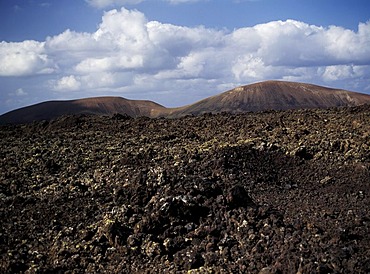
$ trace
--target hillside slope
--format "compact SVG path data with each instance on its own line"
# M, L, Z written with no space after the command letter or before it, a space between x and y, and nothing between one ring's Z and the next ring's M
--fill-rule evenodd
M130 100L119 97L96 97L94 98L89 98L76 100L62 101L49 101L29 106L12 111L0 116L0 124L12 124L29 123L34 121L51 120L64 115L86 114L93 115L111 115L116 113L125 114L134 117L147 116L149 117L156 116L166 110L164 107L154 102L141 100Z
M190 105L177 108L167 108L152 101L138 100L130 100L119 97L100 97L66 101L50 101L22 108L12 111L0 116L0 124L12 124L29 123L34 121L51 120L64 115L82 114L101 115L112 115L116 113L124 114L133 117L137 117L144 116L153 118L158 117L166 117L175 118L190 115L199 115L205 113L218 113L222 112L237 113L251 112L270 110L304 109L337 107L342 106L356 106L366 104L370 104L370 95L337 89L328 88L316 85L292 82L276 81L267 81L234 88L226 92L205 99Z
M363 94L344 90L328 88L316 85L292 82L278 81L266 81L259 83L238 87L229 91L210 97L188 106L177 109L172 111L171 115L176 117L190 114L197 115L208 112L217 113L223 112L234 113L240 113L253 111L299 109L325 108L345 106L355 106L370 103L370 95Z

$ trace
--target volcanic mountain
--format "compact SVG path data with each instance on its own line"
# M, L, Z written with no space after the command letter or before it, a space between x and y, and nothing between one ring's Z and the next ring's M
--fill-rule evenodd
M254 111L298 109L327 108L345 106L354 106L366 104L370 104L370 95L338 89L329 88L315 85L294 82L278 81L266 81L236 88L214 96L204 99L193 104L177 108L166 108L152 101L136 100L130 100L119 97L102 97L65 101L49 101L18 109L7 113L0 116L0 124L17 123L28 123L34 121L47 120L51 120L63 115L78 114L107 115L111 115L116 113L128 115L132 117L146 116L147 117L169 117L173 118L188 115L199 115L205 113L218 113L222 112L239 113Z
M188 106L176 109L170 114L176 117L190 114L195 115L212 112L213 113L226 112L233 113L254 112L268 110L308 109L319 108L325 108L345 106L354 106L366 104L370 104L370 95L354 92L338 89L329 88L315 85L295 82L277 81L266 81L236 88L220 94L205 99Z
M119 97L95 97L75 100L61 101L48 101L14 110L0 116L0 124L13 124L29 123L34 121L51 120L64 115L84 114L93 115L110 115L118 113L127 115L131 117L141 117L139 116L153 117L157 116L161 113L166 111L166 108L152 101L138 100L130 100Z

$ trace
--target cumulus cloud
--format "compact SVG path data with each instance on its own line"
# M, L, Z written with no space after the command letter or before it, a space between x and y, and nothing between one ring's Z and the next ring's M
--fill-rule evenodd
M74 91L79 90L79 89L81 85L80 81L78 80L76 76L70 75L69 76L65 76L58 80L53 84L53 89L57 91Z
M358 29L357 33L351 30L348 30L341 27L331 26L323 35L326 49L329 55L340 62L346 62L364 63L369 64L370 58L370 20L366 23L360 23Z
M221 91L234 86L267 79L277 79L312 82L319 84L326 83L330 85L351 89L363 90L370 85L370 22L360 23L357 32L336 26L324 27L312 25L293 20L275 21L230 31L198 27L185 27L153 21L148 21L144 14L138 11L123 8L119 10L114 9L104 13L102 20L96 31L92 33L83 33L67 30L58 35L47 38L45 42L27 41L16 43L1 42L0 47L0 77L12 76L17 77L37 75L48 75L48 87L55 91L120 92L123 96L128 93L144 94L135 97L157 99L155 93L169 99L169 94L194 94L201 91L204 96ZM102 4L118 2L111 0L89 1Z
M52 73L54 70L53 63L45 51L44 44L36 41L27 41L16 43L8 43L4 41L0 43L0 76L24 76L34 74L45 74Z
M366 66L343 65L342 65L338 65L334 66L328 66L322 69L322 76L324 80L329 81L345 80L350 79L355 79L360 77L366 75L367 71Z

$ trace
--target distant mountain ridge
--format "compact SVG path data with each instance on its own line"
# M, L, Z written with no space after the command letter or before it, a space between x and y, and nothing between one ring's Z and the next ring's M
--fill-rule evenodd
M130 100L120 97L94 97L74 100L58 101L48 101L17 109L4 114L0 116L0 124L13 124L29 123L34 121L51 120L64 115L84 114L95 115L110 115L118 113L127 115L133 117L147 116L148 117L156 116L163 111L166 111L166 108L152 101L140 100Z
M174 116L185 115L190 114L197 115L208 112L216 113L220 112L241 113L250 111L254 112L268 110L276 110L324 108L347 106L354 106L366 104L370 104L370 95L339 89L328 88L316 85L295 82L279 81L266 81L238 87L220 94L207 98L185 107L174 110Z
M218 113L222 112L237 113L241 113L253 111L298 109L311 108L325 108L345 106L354 106L366 104L370 104L370 95L339 89L330 88L304 83L280 81L265 81L257 83L239 87L202 100L190 105L177 108L167 108L154 102L145 100L131 100L120 97L101 97L62 101L48 101L14 110L0 116L0 124L14 124L29 123L34 121L51 120L64 115L80 114L103 115L124 114L133 117L138 117L142 116L154 118L157 117L166 117L175 118L187 115L200 115L204 113Z

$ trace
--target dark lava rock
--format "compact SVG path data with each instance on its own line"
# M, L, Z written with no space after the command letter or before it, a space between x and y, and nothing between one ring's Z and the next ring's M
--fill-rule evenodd
M233 186L229 191L228 189L226 196L227 204L231 207L233 208L238 207L242 207L253 206L255 205L253 201L249 196L246 190L242 186L238 185L237 186Z
M370 153L370 106L321 110L271 111L239 115L223 114L184 117L180 119L165 119L131 118L119 115L101 117L84 115L65 116L49 122L0 127L0 273L370 273Z

